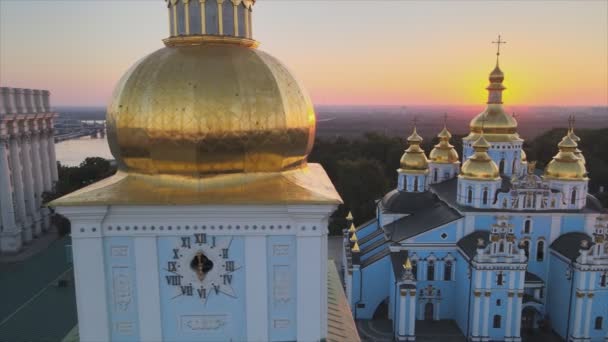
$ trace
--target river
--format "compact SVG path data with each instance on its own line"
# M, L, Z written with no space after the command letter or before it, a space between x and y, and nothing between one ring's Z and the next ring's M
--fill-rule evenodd
M114 159L110 151L106 138L99 138L81 137L83 138L64 141L55 144L57 162L58 160L62 165L71 166L77 166L88 157L101 157L107 159Z

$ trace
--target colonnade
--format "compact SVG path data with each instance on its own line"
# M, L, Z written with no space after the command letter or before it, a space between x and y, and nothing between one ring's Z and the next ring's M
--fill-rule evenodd
M11 88L0 88L0 253L16 253L34 238L46 232L51 226L49 209L43 207L43 193L52 191L58 178L58 172L55 151L53 122L56 115L50 110L49 91Z

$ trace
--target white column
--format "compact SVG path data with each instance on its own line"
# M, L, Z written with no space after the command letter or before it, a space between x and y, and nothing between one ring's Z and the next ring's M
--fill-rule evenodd
M27 242L32 240L32 233L29 220L27 216L23 180L23 170L20 157L21 151L20 146L21 136L13 136L10 141L11 159L11 165L16 204L16 211L18 220L23 230L23 240Z
M576 337L580 337L580 333L582 316L582 305L583 299L578 297L578 292L576 295L575 305L574 328L572 336Z
M47 149L48 149L47 153L49 160L52 183L53 187L58 180L58 173L56 157L55 145L54 134L53 121L51 118L48 122L49 128L48 126L47 145Z
M157 249L156 237L152 236L148 237L134 237L136 283L138 298L138 309L140 333L139 337L141 341L161 341L162 337L161 308L160 297Z
M43 186L42 173L40 159L40 151L39 136L37 132L33 132L31 139L31 143L30 147L31 151L31 162L33 179L35 198L35 204L36 212L38 212L40 217L43 217L42 210L42 200ZM42 226L42 229L46 229L42 223L42 222L35 223Z
M16 252L20 249L21 245L20 233L15 221L15 210L12 195L13 194L11 181L10 180L10 173L8 155L8 138L0 138L0 190L0 206L2 225L3 226L0 239L0 251L12 252Z
M43 191L52 191L51 167L49 162L48 149L48 144L47 146L48 141L46 127L40 130L39 137L40 150L41 162L41 174L43 182Z
M245 239L245 260L247 260L247 265L245 277L245 283L250 285L246 287L246 304L247 336L247 341L268 341L268 317L268 298L272 293L268 286L267 275L268 275L267 264L267 257L266 236L247 236Z
M323 319L321 313L326 312L327 308L322 308L323 303L326 302L327 290L327 275L325 271L328 258L324 257L327 250L323 250L321 241L324 236L298 236L297 241L297 277L298 281L297 292L297 341L317 341L326 338L322 333L326 328L327 321Z
M478 337L480 334L479 335L480 314L480 297L475 294L474 295L473 316L473 326L472 333L474 337Z
M590 337L589 331L592 324L593 324L591 320L591 311L593 304L592 298L588 296L586 303L585 322L583 326L584 326L584 333L583 337L588 338ZM595 275L595 273L592 274Z
M25 133L22 139L22 144L21 163L23 167L23 177L24 189L26 208L30 224L35 223L32 227L34 230L33 234L36 236L40 234L41 230L40 221L40 214L36 205L34 179L31 160L31 137L30 133Z
M520 297L518 293L517 296L515 304L515 331L513 332L513 336L515 337L519 337L521 328L521 321L522 303L523 297ZM522 290L523 292L523 287Z

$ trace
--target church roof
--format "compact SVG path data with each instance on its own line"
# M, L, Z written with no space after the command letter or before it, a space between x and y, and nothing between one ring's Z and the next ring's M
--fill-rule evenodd
M457 246L471 259L475 256L478 244L478 239L483 239L487 243L489 240L489 235L490 235L489 231L481 230L480 231L476 231L462 238L457 242Z
M343 290L339 275L333 260L329 260L328 265L328 272L327 276L328 282L327 302L328 306L327 320L328 328L326 341L330 342L347 341L351 341L356 342L360 341L356 326L352 316L351 310Z
M573 232L571 233L564 234L557 238L550 246L551 249L562 255L572 261L576 260L580 253L579 251L581 248L581 241L586 240L589 242L589 247L593 246L592 239L589 235L579 232Z

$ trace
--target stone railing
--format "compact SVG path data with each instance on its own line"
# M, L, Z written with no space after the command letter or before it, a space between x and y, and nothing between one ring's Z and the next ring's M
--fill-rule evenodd
M41 90L1 87L0 90L0 115L28 114L43 113L47 113L51 112L50 101L50 92L47 90Z

